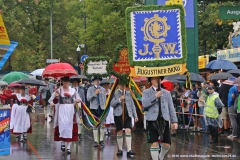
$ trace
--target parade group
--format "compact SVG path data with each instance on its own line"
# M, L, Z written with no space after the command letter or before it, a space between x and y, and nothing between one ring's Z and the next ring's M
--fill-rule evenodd
M196 83L191 90L183 84L181 88L179 83L174 84L175 88L171 91L165 90L163 85L159 91L158 88L162 78L152 77L147 79L151 87L148 88L143 85L139 86L143 92L141 102L144 115L144 126L143 130L146 131L148 141L151 145L150 150L151 156L153 160L162 160L170 148L171 142L171 137L175 134L176 129L188 128L192 121L192 130L202 132L207 135L210 131L211 139L210 143L218 143L219 128L221 128L220 136L227 136L231 138L239 137L239 119L237 122L237 112L239 104L238 91L240 87L233 83L233 79L226 80L219 83L216 81L205 82L200 84ZM30 115L36 102L41 101L44 109L45 117L46 121L49 117L54 123L54 141L61 141L61 151L71 155L71 142L81 140L83 137L82 132L84 124L81 120L82 116L81 107L83 103L89 108L94 117L100 118L105 108L106 99L109 95L112 83L107 79L102 79L102 77L96 76L91 79L85 78L84 79L67 77L65 76L55 83L49 82L49 78L43 78L45 86L36 87L32 87L25 85L17 85L12 88L4 88L1 92L1 99L6 103L11 104L10 130L18 137L20 142L25 142L27 139L27 133L32 133L32 127L30 119ZM128 157L134 157L135 153L131 148L132 138L131 131L138 119L137 110L128 85L118 84L118 88L115 92L110 103L111 108L103 124L99 127L93 128L94 147L104 147L104 136L110 134L109 128L111 124L115 124L118 149L117 156L123 156L123 130L124 132ZM162 134L159 131L159 119L164 118L164 128ZM46 110L50 105L52 113L48 116Z

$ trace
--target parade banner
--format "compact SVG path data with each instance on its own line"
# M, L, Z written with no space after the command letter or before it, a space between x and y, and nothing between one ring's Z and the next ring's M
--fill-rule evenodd
M121 48L117 54L119 55L115 57L119 57L119 60L115 63L114 63L113 67L113 71L120 74L130 74L130 66L128 58L128 49L126 47L122 47L124 48Z
M132 7L126 9L127 23L127 37L129 53L129 60L131 66L150 66L148 67L164 66L174 64L181 64L186 63L187 59L186 36L186 29L184 17L184 9L182 5L169 5L167 6L150 6Z
M2 15L2 11L0 9L0 45L10 45L10 41L8 35L5 25L3 21Z
M128 78L131 71L130 70L130 65L128 57L128 49L126 45L118 45L115 50L115 55L112 61L112 69L113 67L111 74L118 78L120 84L127 84L129 79Z
M9 128L10 120L10 107L9 109L1 108L0 108L0 155L6 155L10 154L10 126Z
M108 57L90 57L86 59L85 60L84 65L84 69L85 75L89 77L92 76L96 76L105 77L109 76L109 73L110 75L112 69L111 68L110 66L109 68L109 64L110 58Z
M184 64L177 64L169 66L159 67L146 67L134 66L134 68L131 68L131 72L130 76L136 77L141 76L147 77L151 77L166 76L176 74L182 74L186 72L187 71L186 67L186 63Z

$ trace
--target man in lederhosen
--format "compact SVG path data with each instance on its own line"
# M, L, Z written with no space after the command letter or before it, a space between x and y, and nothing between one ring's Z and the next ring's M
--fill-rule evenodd
M92 79L93 83L93 86L89 87L87 93L87 99L90 103L90 109L92 113L95 117L100 118L100 117L103 112L105 108L106 100L106 92L104 88L100 86L100 81L103 79L100 77L96 76ZM105 146L103 141L104 139L104 125L103 125L100 127L100 135L97 134L99 133L98 130L99 128L95 128L93 129L94 143L94 147L98 147L100 144L100 147L104 147ZM100 137L100 141L99 142L98 137Z
M114 109L113 114L114 114L114 118L116 129L117 135L118 149L117 156L122 156L123 152L122 151L123 142L122 129L125 128L125 137L127 148L127 156L129 157L133 157L135 153L133 151L131 148L131 143L132 139L131 135L132 123L132 118L134 118L136 123L138 120L136 110L130 91L127 91L125 86L120 84L118 86L119 88L115 93L111 102L111 107L115 108Z
M159 160L157 159L163 160L165 155L169 151L171 143L171 136L169 128L169 120L172 124L171 129L175 130L178 126L177 122L177 118L172 99L171 94L170 92L162 88L159 92L158 89L158 84L160 84L157 77L151 77L153 78L149 78L149 82L153 85L149 88L143 91L142 102L146 117L147 123L147 125L148 143L151 143L151 149L150 147L151 156L153 160ZM159 155L158 148L159 131L158 129L163 126L161 126L157 125L159 124L159 117L160 119L163 115L163 118L165 122L165 128L162 137L162 141L161 151ZM159 109L161 106L162 115L160 115L159 114ZM160 78L159 81L161 81ZM160 104L159 102L160 99Z
M75 78L74 76L73 78L70 78L71 83L72 82L72 88L74 88L81 99L81 101L85 104L85 94L84 94L84 90L79 86L80 80L79 78ZM80 116L79 114L81 114L81 103L78 103L78 104L77 103L75 107L76 107L77 115L79 115L77 116L78 117L77 122L78 122L78 136L80 141L82 139L82 127L83 127L82 123L80 122L80 117L78 117L78 116Z

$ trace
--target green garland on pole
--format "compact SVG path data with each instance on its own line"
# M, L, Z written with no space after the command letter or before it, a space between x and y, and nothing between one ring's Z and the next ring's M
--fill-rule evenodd
M119 84L125 85L128 84L129 80L128 76L129 78L129 75L127 74L121 74L117 72L115 72L112 68L112 70L111 74L115 76L119 79ZM115 54L113 60L112 60L110 65L112 66L113 69L113 65L118 62L120 57L119 53L122 49L127 48L128 50L128 47L126 45L122 44L121 44L117 46L114 51Z
M184 9L182 5L171 5L161 6L154 5L150 5L146 6L142 6L132 7L128 7L125 12L126 17L127 39L129 55L130 66L146 66L151 67L162 66L166 66L174 64L182 64L187 62L187 47L186 45L187 43L185 23L185 13ZM182 51L183 57L179 59L160 60L147 61L143 61L139 62L133 61L132 41L131 21L131 12L136 11L142 11L161 10L168 10L170 9L179 9L180 11L181 30L182 46Z
M84 75L90 78L93 76L93 77L95 76L106 77L110 76L110 75L112 72L112 65L111 65L112 63L110 57L106 56L99 56L95 57L90 57L85 59L84 64ZM87 63L88 64L91 60L93 62L102 61L100 60L105 61L105 60L107 61L107 65L106 67L107 73L105 74L93 73L95 74L89 74L87 73L88 67Z

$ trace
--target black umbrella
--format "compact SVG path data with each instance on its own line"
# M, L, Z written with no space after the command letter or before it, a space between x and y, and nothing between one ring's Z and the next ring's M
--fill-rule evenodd
M42 82L42 81L34 79L22 79L18 81L17 82L17 83L22 84L24 84L36 86L45 86L47 85Z
M168 80L172 82L179 82L181 81L177 79L180 78L181 75L177 74L173 74L175 75L172 75L164 77L164 80Z
M222 72L220 73L214 74L209 77L209 79L214 80L220 80L227 79L233 76L232 75L232 74L224 72Z
M80 75L76 76L72 76L70 77L70 81L72 81L74 79L80 79L78 80L82 79L82 81L86 80L90 81L89 80L86 76Z
M200 75L196 73L190 72L190 78L191 82L205 82L206 80ZM186 81L186 75L180 75L177 79L177 80L182 81Z
M240 69L235 69L237 70L230 70L226 72L232 74L240 75Z

